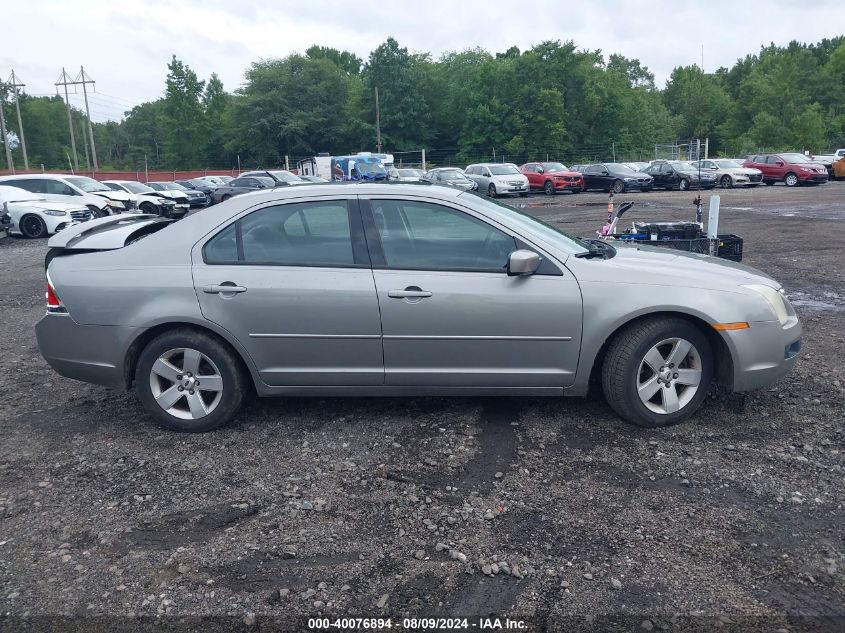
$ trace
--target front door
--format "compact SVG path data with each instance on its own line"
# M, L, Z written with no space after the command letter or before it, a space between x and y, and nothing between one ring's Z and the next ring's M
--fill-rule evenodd
M507 231L475 216L468 209L423 199L401 199L386 197L364 201L362 207L381 311L386 385L464 387L563 387L572 383L579 356L582 311L580 290L573 276L564 268L548 261L539 273L525 277L510 277L506 273L509 254L521 245Z
M381 385L384 381L379 309L356 200L352 198L276 203L245 214L193 251L193 278L203 316L232 333L245 346L265 383L272 386L340 386Z

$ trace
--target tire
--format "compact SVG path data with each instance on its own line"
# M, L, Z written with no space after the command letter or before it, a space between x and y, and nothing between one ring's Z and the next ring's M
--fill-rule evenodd
M796 174L789 172L784 177L784 183L789 187L794 187L799 184L799 180Z
M764 183L767 186L771 186L775 184L775 182L770 180L764 181Z
M679 182L678 187L679 191L687 191L689 188L689 182L686 178L682 178Z
M620 417L639 426L653 428L676 424L693 415L705 398L714 374L713 354L705 335L690 322L676 317L655 317L629 325L618 333L609 346L602 369L602 385L607 402ZM687 343L690 349L681 359L673 358L678 346L682 349ZM669 386L662 380L669 379ZM687 370L679 376L679 370Z
M497 193L496 190L495 185L491 183L488 187L488 196L492 198L493 198L497 197Z
M46 225L43 219L37 215L27 214L20 219L19 226L21 233L27 238L33 239L46 237L48 233Z
M94 205L87 205L91 213L91 219L97 219L105 216L108 212L102 211Z
M621 193L624 191L625 187L623 181L619 180L615 180L612 186L612 191L615 193Z
M158 215L162 215L158 207L153 204L149 202L145 202L140 205L139 210L145 213Z
M543 187L545 195L551 196L555 194L555 190L553 182L549 180L546 180Z
M730 175L725 174L721 179L720 183L723 188L732 188L733 186L733 181Z
M228 194L224 194L221 199L221 202L224 202L231 198L232 196Z
M217 428L231 420L242 404L247 387L247 381L238 358L228 347L209 335L187 329L177 329L162 334L149 342L140 355L136 365L135 388L141 402L158 424L171 430L183 432L206 432ZM166 409L162 401L171 406ZM186 357L186 351L193 361Z
M523 198L527 197L528 193L526 192L520 192L519 195L520 198Z

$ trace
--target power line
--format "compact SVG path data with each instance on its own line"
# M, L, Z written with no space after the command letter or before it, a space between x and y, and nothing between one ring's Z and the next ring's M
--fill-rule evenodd
M72 120L71 107L68 92L68 85L73 85L68 76L64 68L62 68L62 72L55 84L57 88L61 85L64 86L65 98L67 109L68 122L70 134L72 151L73 153L73 164L75 171L79 171L78 159L76 147L75 137Z
M19 83L13 68L8 84L13 90L15 106L17 115L18 125L18 131L20 139L24 162L25 170L29 170L28 156L27 151L24 131L23 127L19 102L18 87L25 87L25 84Z

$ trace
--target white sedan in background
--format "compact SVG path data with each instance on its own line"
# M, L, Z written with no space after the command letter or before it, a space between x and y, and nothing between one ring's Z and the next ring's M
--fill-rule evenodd
M38 195L16 187L6 186L0 186L0 208L6 208L11 219L10 234L19 235L30 238L39 238L54 234L73 224L91 219L91 211L84 205L49 201Z
M724 188L730 188L736 186L745 186L756 187L762 183L762 173L759 169L742 167L741 161L733 159L706 159L689 163L697 168L700 167L701 171L709 173L715 176L717 184Z

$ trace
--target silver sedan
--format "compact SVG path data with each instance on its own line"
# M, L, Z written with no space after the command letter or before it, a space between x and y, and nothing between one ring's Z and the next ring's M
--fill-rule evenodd
M790 370L800 349L801 326L779 283L753 268L710 257L636 246L586 243L513 208L475 194L441 186L358 184L279 188L244 194L173 224L157 216L108 217L67 228L49 241L46 314L36 326L39 349L49 364L63 376L111 387L133 388L152 417L167 428L203 432L231 420L249 393L265 396L586 395L592 378L599 379L612 410L637 425L656 427L679 422L697 411L714 380L737 392L768 386Z

